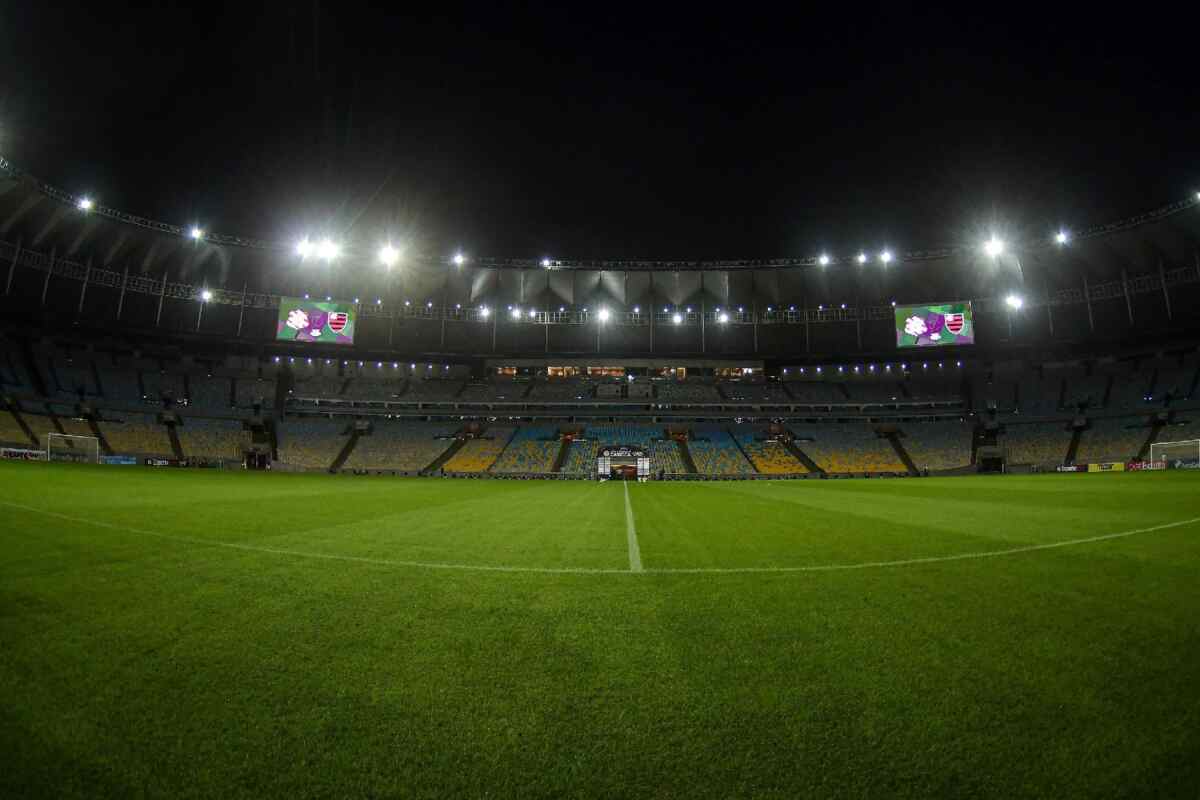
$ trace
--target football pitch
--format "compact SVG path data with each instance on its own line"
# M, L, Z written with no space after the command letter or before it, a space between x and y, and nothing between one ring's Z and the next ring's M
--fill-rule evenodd
M636 484L370 478L0 463L0 797L488 797L900 796L1195 797L1200 783L1200 473L1178 472L940 479Z

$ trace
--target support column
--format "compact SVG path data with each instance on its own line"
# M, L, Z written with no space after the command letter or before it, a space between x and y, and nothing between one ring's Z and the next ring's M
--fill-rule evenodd
M53 274L53 271L56 258L56 249L52 248L49 264L46 272L41 299L41 304L44 308L46 301L50 280Z
M1128 283L1127 272L1123 266L1121 273L1122 277L1123 290L1126 303L1129 322L1132 328L1134 322L1134 317Z
M116 316L117 321L121 319L128 279L128 274L129 270L128 265L126 265L123 272L123 277L119 297Z
M247 283L244 281L240 302L238 322L235 336L240 337L242 332L243 327L244 313L246 305L247 287Z
M91 264L92 259L89 257L87 265L85 269L85 276L82 283L80 295L77 308L77 315L81 315L83 310L86 294L90 278Z
M7 279L5 293L6 295L11 294L11 287L14 277L15 269L20 258L22 247L23 239L19 237L10 266Z
M1090 332L1095 333L1094 317L1090 296L1090 291L1088 281L1086 275L1083 278L1083 289L1085 302L1088 314L1089 326Z
M161 316L165 297L165 290L167 283L169 272L164 272L156 314L155 327L160 327Z
M1165 277L1165 270L1161 257L1158 264L1159 277L1164 299L1166 314L1169 322L1172 318L1172 310L1171 301L1168 288Z

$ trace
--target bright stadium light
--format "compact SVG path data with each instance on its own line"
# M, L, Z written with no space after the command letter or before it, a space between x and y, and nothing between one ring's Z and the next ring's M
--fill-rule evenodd
M460 252L453 255L453 262L456 266L460 266L464 264L467 258Z
M535 318L537 313L534 309L530 309L528 314L530 318Z
M1006 303L1008 307L1017 310L1023 307L1023 300L1019 295L1011 294L1006 297Z
M83 211L89 211L93 208L94 204L93 200L86 196L79 199L77 203L78 208Z
M487 306L483 306L480 310L480 316L484 318L488 318L490 311Z
M331 261L337 258L340 254L340 246L329 238L325 238L319 244L317 250L317 256L326 261Z
M723 324L729 322L729 317L727 313L721 312L718 317L718 322Z
M890 250L885 250L880 253L880 259L883 264L888 264L893 260L893 255Z
M389 243L383 246L380 250L378 256L380 263L386 267L390 268L396 264L399 258L399 251Z
M211 301L213 297L212 290L204 289L201 293L201 300L205 302Z
M549 268L551 265L551 260L548 258L543 258L541 261L541 266L544 268Z
M610 313L607 308L601 308L598 315L599 321L603 323L609 321Z
M521 315L521 312L519 308L513 308L511 314L514 319L519 319Z
M994 235L982 246L985 254L992 258L996 258L1004 252L1005 248L1005 243Z
M312 254L313 246L310 240L306 236L296 244L296 252L302 259L307 257Z
M637 314L640 313L640 306L634 306L633 311L633 313Z
M682 317L679 313L675 313L672 317L673 324L678 325L682 323Z
M823 253L819 256L818 261L819 265L824 266L829 265L831 259L828 255Z
M189 233L190 238L194 240L200 240L203 238L204 234L203 230L199 227L193 226Z
M1055 236L1055 242L1060 245L1064 245L1068 243L1070 239L1069 233L1065 230L1060 230Z
M864 264L868 261L868 256L864 253L860 252L856 259L859 264Z

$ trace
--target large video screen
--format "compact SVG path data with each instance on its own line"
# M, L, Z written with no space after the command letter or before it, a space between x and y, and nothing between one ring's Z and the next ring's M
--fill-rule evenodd
M285 297L281 299L277 327L277 340L351 345L353 341L356 318L355 307L352 303L320 301Z
M895 313L897 347L928 347L975 344L975 336L972 307L969 301L916 306L896 307Z

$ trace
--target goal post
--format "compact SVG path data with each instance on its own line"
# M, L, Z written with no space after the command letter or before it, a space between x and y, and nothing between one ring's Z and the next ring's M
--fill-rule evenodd
M1200 464L1200 439L1193 439L1170 442L1156 442L1151 444L1149 454L1149 461L1153 463L1160 462L1165 462L1168 466L1179 465L1195 466Z
M98 437L80 435L53 433L46 434L46 446L45 453L46 461L70 461L82 463L100 463L100 446Z

